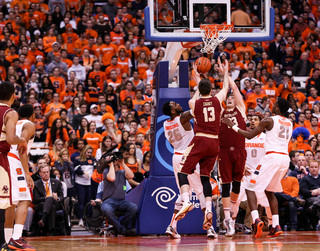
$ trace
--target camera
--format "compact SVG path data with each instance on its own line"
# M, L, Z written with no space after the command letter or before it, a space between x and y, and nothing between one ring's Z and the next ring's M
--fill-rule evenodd
M107 158L107 156L111 157L111 160L106 163L110 163L117 160L122 159L123 159L123 155L122 152L110 152L112 153L108 153L106 156Z

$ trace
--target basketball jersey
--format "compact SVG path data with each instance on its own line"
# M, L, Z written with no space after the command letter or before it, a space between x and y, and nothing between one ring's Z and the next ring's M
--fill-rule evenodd
M12 110L11 109L8 105L1 103L0 104L0 152L4 153L8 153L10 150L11 145L7 143L6 138L6 127L4 123L5 117L8 112Z
M228 127L225 123L221 123L219 138L220 140L220 146L229 147L234 147L238 149L244 149L245 145L245 138L241 135L237 133L231 128ZM226 110L224 110L222 114L221 119L225 118L229 118L232 122L242 130L246 130L246 124L244 119L240 111L236 106L234 109Z
M27 122L32 123L32 122L26 119L22 119L24 120L19 120L16 125L16 135L19 137L21 137L23 127ZM13 155L19 156L19 153L17 149L18 145L12 145L10 151L10 153L15 154ZM29 154L31 148L34 140L34 137L31 137L33 138L29 140L27 146L27 154Z
M245 147L247 154L246 164L246 168L251 172L254 171L262 157L265 156L265 150L264 146L266 137L266 133L261 133L255 137L249 140L250 139L245 139Z
M273 127L270 131L266 131L265 151L268 152L275 152L284 153L288 154L288 146L290 139L292 135L292 124L290 120L284 117L278 115L276 116L272 116L271 118L273 121Z
M194 114L194 118L195 124L194 131L197 133L204 133L214 135L218 135L220 130L220 123L221 105L219 100L215 97L209 97L207 98L203 98L197 99L195 103Z
M184 153L187 148L189 144L192 140L194 135L193 129L189 130L191 131L186 131L183 127L180 121L180 116L176 116L173 120L169 120L165 121L163 125L165 134L165 136L174 148L174 151L180 153Z

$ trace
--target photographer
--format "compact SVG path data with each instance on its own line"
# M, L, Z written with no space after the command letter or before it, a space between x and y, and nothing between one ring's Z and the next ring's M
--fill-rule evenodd
M113 235L135 236L136 234L135 226L136 222L136 217L138 209L137 205L129 201L125 200L126 186L126 179L132 179L134 176L133 172L127 166L124 162L122 154L118 153L118 152L106 157L107 162L111 161L108 166L103 172L103 190L102 197L98 192L97 199L102 199L102 210L105 215L107 220L113 227L110 231ZM120 221L115 211L123 213L122 221ZM124 169L120 171L120 165Z

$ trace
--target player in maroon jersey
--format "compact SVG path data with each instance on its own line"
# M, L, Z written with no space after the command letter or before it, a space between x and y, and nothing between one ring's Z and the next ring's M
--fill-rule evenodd
M209 178L215 162L217 158L219 150L219 141L218 137L220 126L221 103L225 100L229 88L228 73L228 63L227 61L222 65L219 59L219 69L224 75L223 89L215 96L211 96L211 82L207 79L202 79L199 84L198 88L192 99L189 101L189 105L193 114L195 122L195 128L194 126L195 135L185 152L180 164L182 169L178 174L179 182L181 189L181 195L183 203L181 210L177 213L176 218L178 220L182 219L186 214L188 212L193 209L193 205L189 200L189 189L188 174L192 174L194 171L197 163L200 163L200 171L201 181L206 202L206 208L203 227L206 230L211 227L212 223L213 214L211 210L212 206L212 191ZM199 92L201 96L199 98Z
M18 120L18 116L17 112L10 108L13 103L15 99L14 91L15 91L13 84L9 82L5 81L5 82L0 83L0 176L0 232L0 236L1 246L4 242L4 226L5 216L4 209L8 208L11 204L11 198L10 175L9 165L7 155L10 150L11 145L18 145L18 149L21 154L25 153L27 150L27 144L25 139L17 136L15 132L16 124Z
M240 186L244 171L245 163L246 159L245 140L244 138L226 125L223 122L220 127L219 140L220 138L219 168L219 173L222 183L222 200L225 218L225 224L227 228L226 236L232 236L235 234L234 221L231 217L232 212L235 211L235 207L240 191ZM234 81L229 76L229 82L233 93L229 94L226 101L226 109L222 113L221 119L228 118L232 120L239 128L246 130L245 115L246 108L241 95ZM232 182L232 190L230 195L230 188Z

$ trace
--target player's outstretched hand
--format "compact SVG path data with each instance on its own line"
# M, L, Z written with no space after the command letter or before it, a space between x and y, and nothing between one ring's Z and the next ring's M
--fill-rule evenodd
M200 74L197 70L197 66L195 62L193 64L194 76L194 80L197 84L198 85L201 79Z
M224 73L224 67L222 63L221 62L220 57L218 57L218 67L219 65L218 69L220 73Z
M27 144L25 140L23 140L25 141L19 144L18 145L17 149L19 153L19 154L23 154L27 153Z
M231 119L226 118L222 119L222 122L228 125L228 127L233 128L231 127L235 124L230 120Z
M34 182L31 176L29 175L31 174L27 174L25 175L27 183L29 188L33 189L34 187Z

